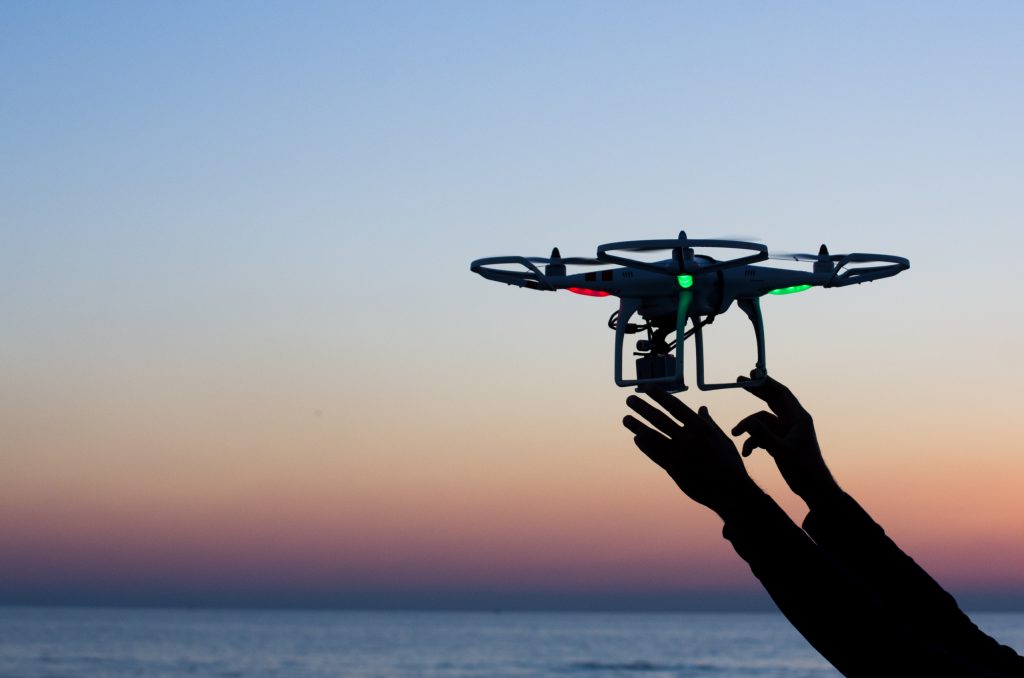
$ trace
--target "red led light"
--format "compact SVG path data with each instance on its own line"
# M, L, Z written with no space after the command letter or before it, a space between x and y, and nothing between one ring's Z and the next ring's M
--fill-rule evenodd
M604 291L575 287L568 287L568 291L578 294L586 296L600 297L604 297L609 296L609 293Z

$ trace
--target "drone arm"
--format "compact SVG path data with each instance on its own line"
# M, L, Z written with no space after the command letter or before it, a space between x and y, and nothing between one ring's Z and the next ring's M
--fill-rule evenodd
M555 291L556 288L536 265L523 256L503 256L478 259L471 263L471 271L477 273L487 279L527 288ZM491 267L498 264L520 264L528 270L522 271L517 271L494 268Z

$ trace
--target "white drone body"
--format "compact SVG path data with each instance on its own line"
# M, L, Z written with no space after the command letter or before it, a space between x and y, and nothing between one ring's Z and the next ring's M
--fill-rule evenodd
M787 294L815 287L840 287L889 277L909 268L908 259L892 255L857 253L832 256L823 244L817 254L770 255L764 244L732 240L690 239L681 231L677 239L625 241L598 246L596 258L562 257L556 247L549 258L512 256L477 259L471 263L471 270L490 280L545 291L565 289L589 296L617 296L621 302L608 323L616 332L614 381L621 387L635 386L640 392L654 386L670 392L685 391L683 341L692 334L696 343L697 386L703 390L737 387L740 383L704 383L703 327L737 303L751 321L757 344L757 361L747 386L761 384L767 375L764 333L759 298L766 294ZM625 335L646 332L647 338L637 342L636 378L628 379L623 377L622 358ZM771 258L813 263L812 270L795 270L753 265ZM694 252L696 248L735 249L750 252L723 262ZM617 254L623 252L649 252L661 250L671 252L669 259L645 261ZM567 266L604 267L600 270L569 274ZM629 323L637 313L645 322L639 324ZM668 335L675 332L676 340L668 342ZM519 270L495 267L517 265Z

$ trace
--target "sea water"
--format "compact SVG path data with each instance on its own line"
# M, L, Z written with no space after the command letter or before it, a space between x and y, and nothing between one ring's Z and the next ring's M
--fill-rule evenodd
M717 614L372 612L324 611L188 610L0 607L0 676L16 678L88 676L131 677L183 676L324 677L344 676L457 677L584 676L686 676L817 677L838 675L779 614ZM992 636L1020 651L1024 650L1024 614L976 614L971 617Z

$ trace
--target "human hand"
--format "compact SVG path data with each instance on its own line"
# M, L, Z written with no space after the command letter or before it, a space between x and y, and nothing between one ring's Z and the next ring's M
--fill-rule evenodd
M683 492L696 501L710 508L724 518L741 506L751 495L760 491L749 476L733 442L717 425L703 405L697 414L681 401L661 390L651 390L648 395L673 417L637 396L627 397L627 405L647 421L648 425L628 414L622 422L634 435L634 443L653 461L667 471Z
M772 412L760 411L741 420L731 431L734 436L749 434L742 447L742 456L747 457L757 448L763 448L771 455L788 486L810 506L841 491L826 465L820 451L812 418L786 386L768 376L763 385L743 387L749 392L767 403ZM744 377L739 377L740 382L749 381Z

